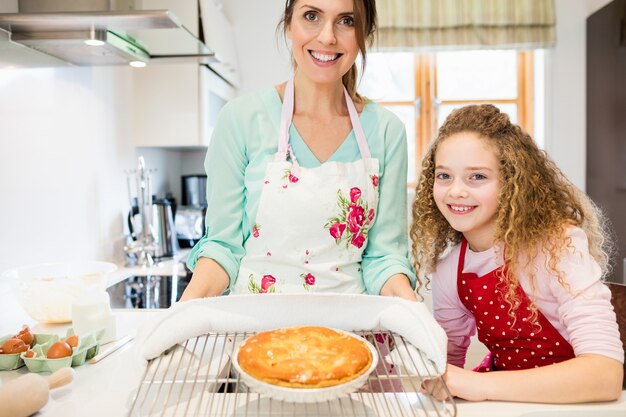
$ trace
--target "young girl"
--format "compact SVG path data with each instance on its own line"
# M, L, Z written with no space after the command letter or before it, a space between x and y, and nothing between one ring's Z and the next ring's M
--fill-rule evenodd
M448 366L445 379L451 395L470 400L498 400L565 403L615 400L621 393L624 354L608 289L601 280L608 267L608 243L603 233L600 214L589 198L576 188L529 136L492 105L472 105L454 111L446 120L425 157L413 207L414 221L411 228L414 262L418 276L431 275L434 316L448 335ZM463 369L470 338L476 333L490 353L473 371ZM448 394L432 382L426 382L424 388L442 399Z

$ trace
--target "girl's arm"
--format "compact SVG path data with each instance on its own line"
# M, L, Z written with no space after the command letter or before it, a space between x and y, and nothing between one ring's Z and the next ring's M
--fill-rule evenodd
M622 364L617 360L602 356L589 354L580 356L560 363L537 368L515 371L502 371L479 373L449 365L444 378L452 395L471 401L496 400L505 401L555 403L578 403L616 400L620 397L623 377ZM439 399L447 398L447 393L431 380L424 384L425 391L432 393Z
M476 332L476 325L474 317L463 305L459 299L457 288L456 269L459 257L459 245L440 261L435 272L431 275L433 314L436 320L445 331L447 336L447 360L450 364L461 367L465 365L467 350L470 344L471 338Z

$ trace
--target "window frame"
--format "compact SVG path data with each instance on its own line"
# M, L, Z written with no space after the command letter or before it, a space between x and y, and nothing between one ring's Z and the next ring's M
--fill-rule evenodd
M526 131L532 133L534 128L534 110L533 106L534 100L534 51L517 51L518 60L517 67L517 97L512 99L450 100L438 100L437 95L437 73L436 52L430 53L414 53L414 97L412 101L378 101L377 103L383 106L413 106L415 113L414 123L416 135L413 139L415 143L415 159L416 163L415 172L419 175L422 157L431 141L436 135L438 123L437 116L437 107L442 104L460 105L489 103L500 104L515 104L517 109L517 116L518 124ZM413 188L417 185L415 181L407 181L407 187Z

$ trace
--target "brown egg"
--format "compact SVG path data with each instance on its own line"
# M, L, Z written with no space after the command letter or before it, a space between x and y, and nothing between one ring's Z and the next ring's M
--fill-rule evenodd
M47 359L55 359L67 357L72 355L72 349L69 344L63 341L57 341L50 346L47 352Z
M67 337L65 341L72 347L77 347L78 345L78 336L76 335L72 335L72 336Z
M24 325L21 331L16 335L13 337L23 340L26 345L31 346L33 346L32 345L34 341L34 336L27 325Z
M5 341L2 345L2 349L5 354L11 354L20 353L26 351L28 347L23 340L16 338L10 338Z
M25 357L30 358L32 358L36 356L35 352L31 350L27 350L25 354Z

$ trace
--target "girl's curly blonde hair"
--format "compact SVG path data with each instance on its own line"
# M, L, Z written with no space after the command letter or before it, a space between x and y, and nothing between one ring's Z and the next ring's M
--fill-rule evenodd
M541 251L548 260L548 267L563 286L570 289L557 265L561 256L572 243L563 230L569 226L577 226L583 229L587 235L590 253L600 266L604 276L609 270L609 256L612 246L605 229L604 217L588 196L571 183L544 151L539 149L531 137L518 126L511 123L508 116L491 104L467 106L453 111L444 123L423 159L421 172L412 209L413 220L410 231L413 261L419 279L418 290L422 285L424 279L429 284L428 274L433 272L444 251L450 246L461 242L462 234L452 228L438 209L433 196L433 188L435 177L435 157L439 145L449 137L462 132L475 132L494 148L499 163L501 187L494 240L505 247L504 256L507 272L503 275L506 290L504 296L510 307L508 312L511 316L519 301L516 295L518 285L517 272L531 264ZM534 271L525 271L530 277L534 289ZM532 307L531 321L535 322L537 311Z

